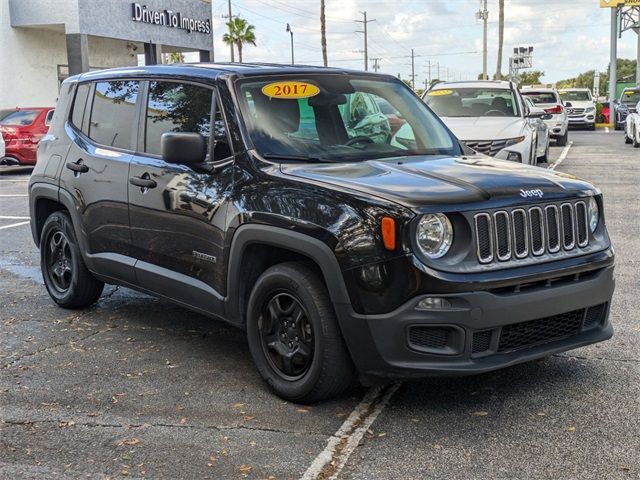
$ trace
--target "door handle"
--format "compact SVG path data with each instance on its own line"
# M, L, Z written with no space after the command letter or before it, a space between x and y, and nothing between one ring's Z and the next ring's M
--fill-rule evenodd
M77 162L73 163L74 162L69 162L66 164L66 168L73 171L75 173L73 174L78 174L85 173L89 171L89 167L83 164L83 159L78 159Z
M148 174L145 174L141 177L130 177L130 184L136 186L137 186L143 189L155 188L157 186L157 182L149 178L148 179Z

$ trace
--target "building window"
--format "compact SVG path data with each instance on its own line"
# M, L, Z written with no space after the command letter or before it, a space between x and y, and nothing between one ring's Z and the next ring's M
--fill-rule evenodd
M108 146L129 150L133 149L132 144L132 137L135 133L134 122L139 85L138 81L111 81L96 83L90 119L89 137L97 143Z
M171 82L150 82L148 102L146 112L145 145L145 152L155 155L161 155L161 140L162 134L170 132L181 132L200 133L206 140L208 146L210 137L211 123L211 113L213 94L211 89L196 85Z

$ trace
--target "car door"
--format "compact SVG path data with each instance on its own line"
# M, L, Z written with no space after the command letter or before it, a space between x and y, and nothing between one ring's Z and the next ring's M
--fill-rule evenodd
M132 282L134 277L127 199L129 163L136 146L136 115L139 98L139 82L134 80L115 80L80 84L76 89L75 97L66 129L71 141L60 177L60 186L73 200L81 237L80 241L87 258L87 263L91 269L101 274Z
M139 136L139 148L132 160L129 175L129 198L131 230L136 267L136 275L139 285L148 290L213 314L222 308L222 299L225 295L224 242L223 234L227 203L233 184L232 168L233 158L226 132L225 122L212 86L185 82L159 79L145 83L145 101L142 109ZM208 141L209 156L207 164L199 169L166 162L161 155L161 137L167 132L189 132L202 134ZM212 110L215 116L213 140L211 124Z

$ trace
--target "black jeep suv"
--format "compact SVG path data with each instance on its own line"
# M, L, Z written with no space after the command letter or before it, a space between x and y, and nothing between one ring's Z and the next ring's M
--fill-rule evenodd
M340 393L358 373L363 380L485 372L608 339L613 331L607 317L614 287L613 274L614 253L605 227L602 197L596 187L569 175L492 159L463 149L451 132L402 82L390 76L323 68L236 64L202 64L118 69L84 74L65 80L50 131L39 145L38 162L29 184L32 234L40 249L44 282L54 302L65 308L86 308L100 297L104 283L122 285L175 301L183 306L246 329L249 347L259 373L277 394L292 401L311 402ZM393 133L379 103L390 104L402 124Z

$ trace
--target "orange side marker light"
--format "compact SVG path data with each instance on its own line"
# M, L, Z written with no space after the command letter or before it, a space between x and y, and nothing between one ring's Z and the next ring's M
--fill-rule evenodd
M381 223L381 229L383 241L384 246L387 250L392 251L396 249L396 224L394 219L390 217L383 217Z

